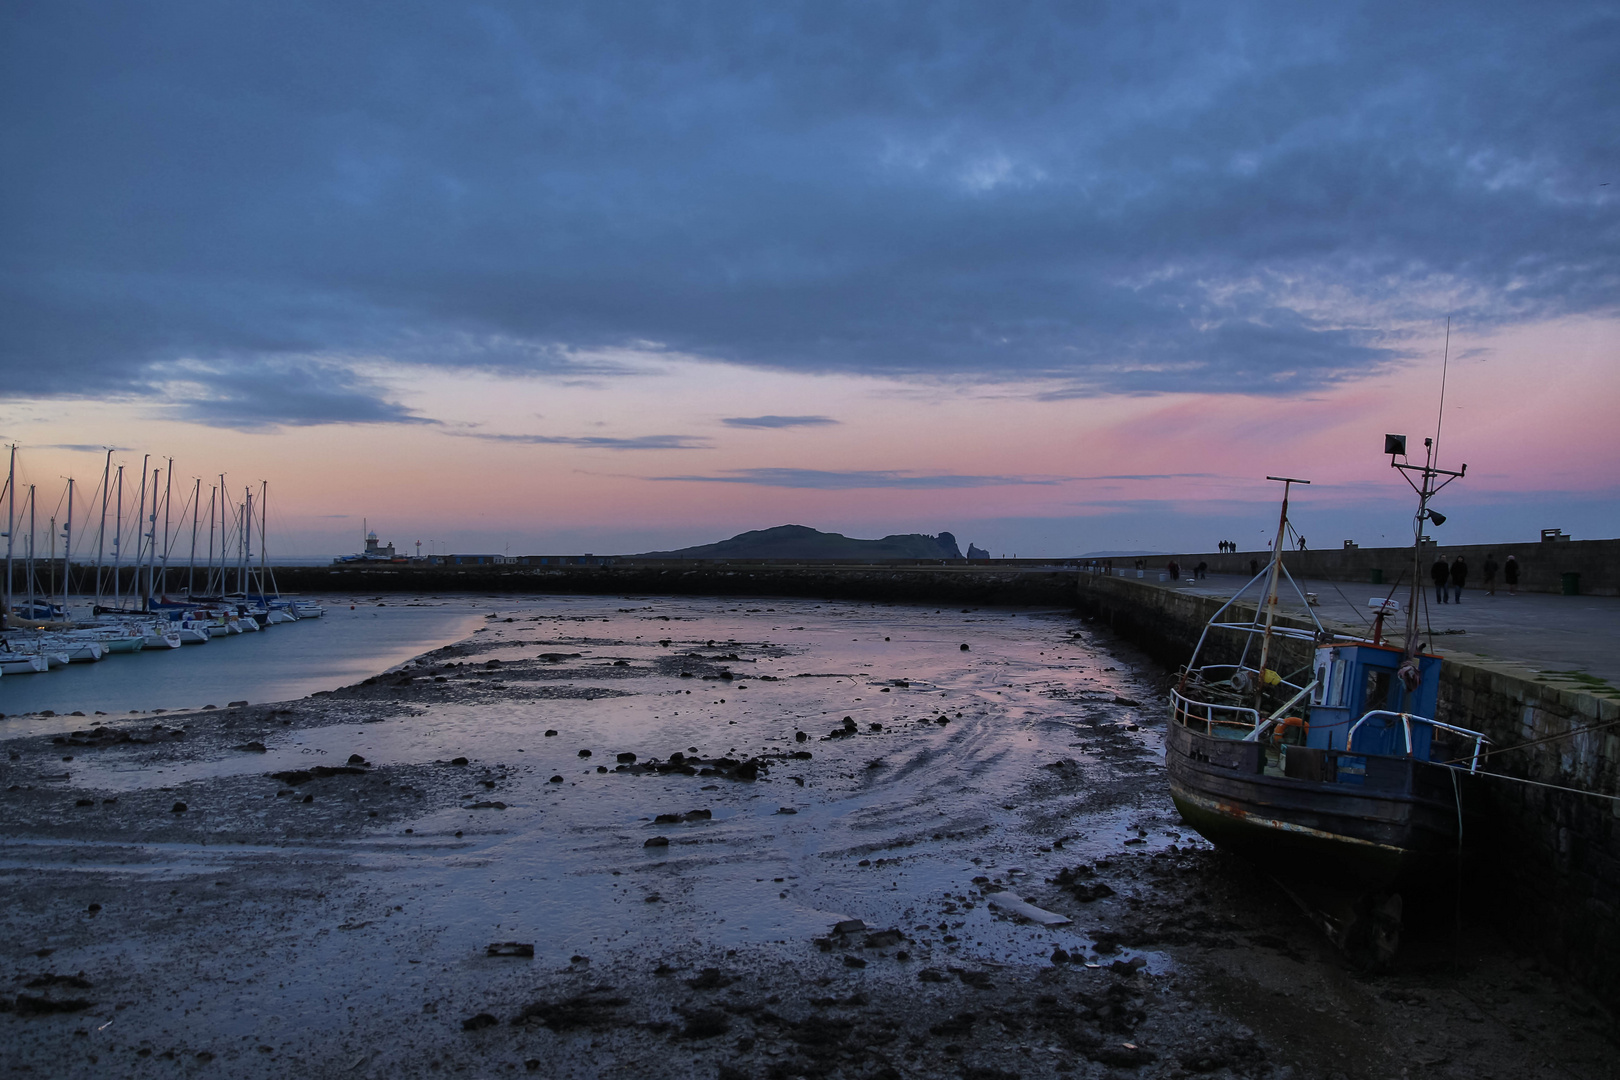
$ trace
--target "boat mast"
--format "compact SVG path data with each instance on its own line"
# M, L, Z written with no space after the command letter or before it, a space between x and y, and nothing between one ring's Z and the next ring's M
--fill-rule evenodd
M101 491L102 496L95 575L95 596L94 605L99 607L102 597L102 570L105 541L106 512L109 494L110 462L112 448L107 448Z
M1289 494L1292 483L1309 485L1311 481L1295 478L1268 476L1267 480L1283 482L1285 486L1281 505L1278 528L1274 542L1265 600L1265 622L1259 666L1260 678L1256 690L1257 699L1264 693L1266 672L1273 627L1277 613L1279 580L1282 567L1282 552L1285 541Z
M8 516L4 594L4 610L0 612L0 625L8 625L13 608L13 555L15 520L15 461L17 446L13 443L10 448L10 462L6 486L8 494Z
M151 601L156 592L156 531L158 488L158 480L161 470L152 469L151 503L147 523L148 529L146 536L149 543L147 554L147 584L142 600L142 611L151 611Z
M67 517L63 535L64 546L62 598L62 611L64 619L67 613L68 597L70 590L69 582L71 563L71 551L74 493L75 481L70 476L67 481Z
M188 561L188 573L187 596L188 602L194 594L194 580L195 558L199 525L200 509L200 477L195 478L194 494L192 499L193 509L193 525L190 555Z
M164 512L165 530L161 585L159 592L166 600L167 588L167 575L171 546L171 517L170 513L172 486L173 458L169 457L167 461L167 467L165 471Z
M141 587L140 581L144 549L144 533L147 510L145 501L146 489L146 467L149 461L150 455L143 455L137 519L137 546L132 587L132 600ZM141 609L145 607L142 600Z
M206 567L205 595L212 595L212 565L216 520L214 513L218 496L218 488L211 484L210 509L210 528Z
M226 516L227 512L228 494L225 485L225 474L220 474L220 504L219 508L220 516L220 558L219 583L219 595L222 599L227 591L226 574L227 576L226 551L228 543L228 524Z
M114 606L121 608L121 557L123 481L125 466L121 464L117 472L116 522L114 543L114 571L113 592Z
M36 530L35 501L36 485L29 484L29 530L26 548L25 562L30 618L34 618L35 596L35 536Z
M1391 466L1400 470L1419 497L1418 510L1413 520L1414 531L1413 572L1407 613L1404 651L1406 659L1410 660L1418 656L1419 651L1417 611L1421 600L1424 522L1429 521L1438 526L1444 523L1447 517L1428 508L1428 501L1452 481L1465 475L1467 466L1463 464L1458 472L1441 469L1435 464L1436 453L1433 439L1425 438L1425 460L1422 466L1395 461L1396 457L1406 457L1406 437L1402 435L1385 435L1385 452L1391 454ZM1416 483L1411 477L1414 473L1420 477ZM1447 477L1442 482L1434 483L1440 477Z
M259 591L261 599L267 601L267 595L266 582L268 574L267 551L267 515L266 511L267 501L267 481L261 481L261 495L259 513L261 545L260 552L260 560Z

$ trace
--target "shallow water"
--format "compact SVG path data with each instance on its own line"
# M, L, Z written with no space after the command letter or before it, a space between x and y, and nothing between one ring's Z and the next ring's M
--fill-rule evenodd
M341 686L384 670L429 649L466 636L489 606L489 602L456 598L404 602L328 598L324 617L276 625L258 633L232 635L200 645L109 655L99 662L73 664L45 673L0 677L0 713L15 714L45 710L119 713L134 710L198 708L210 703L223 706L230 700L281 701Z
M1069 612L965 611L815 602L557 597L501 603L461 648L401 668L423 674L394 701L383 683L364 690L378 697L314 700L286 727L260 709L162 719L189 727L180 745L81 751L64 764L73 790L121 800L113 813L132 813L144 794L190 804L182 827L203 829L192 843L67 839L1 851L2 868L134 877L204 890L216 877L267 882L273 932L257 916L220 934L249 934L269 951L264 975L238 983L230 964L180 994L194 1031L249 1032L266 1015L282 1030L331 1032L336 1001L367 1015L392 1016L443 996L444 980L498 941L533 942L538 966L690 964L739 953L790 964L841 919L903 929L917 964L1044 966L1056 945L1078 954L1093 944L1082 925L1045 928L993 913L980 892L1003 887L1035 898L1058 869L1110 854L1192 844L1165 819L1155 735L1134 726L1148 708L1116 704L1116 694L1144 695L1129 667L1094 644L1074 640L1079 623ZM811 760L773 760L756 781L613 771L622 752L648 758L781 755L808 750ZM266 773L346 762L355 753L371 764L369 776L315 779L283 799ZM364 814L403 779L428 793L421 811L368 824ZM167 937L142 946L125 938L119 947L146 967L169 963ZM307 814L309 832L252 832L267 813ZM264 754L228 749L255 721L263 723ZM1049 783L1057 759L1096 782ZM658 825L654 816L703 809L711 819ZM195 972L222 963L207 955L184 960ZM311 726L305 711L348 710ZM111 932L117 916L110 899L98 925ZM720 666L736 674L732 682L700 678ZM211 997L222 983L232 988L228 1008ZM340 839L320 829L358 820ZM858 733L828 739L850 717ZM233 734L207 742L215 723ZM1147 952L1149 971L1169 962Z

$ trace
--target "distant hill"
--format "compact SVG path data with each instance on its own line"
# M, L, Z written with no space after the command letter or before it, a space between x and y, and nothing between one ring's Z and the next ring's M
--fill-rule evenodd
M949 531L933 536L921 534L890 535L878 540L855 539L798 525L784 525L768 529L746 532L720 542L670 551L646 553L640 557L710 559L728 558L749 559L958 559L963 558L954 536Z

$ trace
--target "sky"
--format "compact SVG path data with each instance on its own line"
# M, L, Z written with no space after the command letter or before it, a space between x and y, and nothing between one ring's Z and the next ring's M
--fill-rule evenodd
M1584 538L1620 536L1620 50L1617 4L735 4L90 3L0 2L0 427L43 519L64 512L65 476L76 478L76 554L94 537L108 447L132 508L145 456L173 466L172 517L185 519L198 476L205 508L221 472L233 500L267 482L271 554L313 558L357 550L365 523L406 552L619 553L680 547L787 522L862 536L947 530L1000 556L1264 546L1275 526L1276 474L1306 477L1293 518L1315 547L1409 541L1411 494L1380 453L1384 432L1439 437L1442 463L1469 473L1442 496L1449 541L1532 540L1547 526Z

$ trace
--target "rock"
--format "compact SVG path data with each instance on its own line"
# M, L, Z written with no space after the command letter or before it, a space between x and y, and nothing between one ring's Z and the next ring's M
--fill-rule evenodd
M232 747L235 750L247 752L263 753L267 752L265 745L261 742L256 740Z
M795 732L795 740L800 743L806 742L809 737L807 733L801 730Z
M556 1002L535 1002L528 1005L511 1021L514 1026L522 1025L537 1021L553 1031L561 1032L585 1028L606 1027L618 1022L614 1011L628 1003L627 998L608 996L608 987L597 987L568 999ZM538 1069L540 1063L536 1062L530 1071Z
M986 899L990 906L997 909L1044 926L1068 925L1072 920L1065 916L1039 908L1007 892L994 892L986 894Z
M347 763L351 765L365 766L369 764L364 757L356 753L349 756Z
M20 1016L42 1015L79 1012L91 1007L93 1003L82 999L67 999L63 1000L51 999L29 994L19 994L12 1005L13 1010Z
M564 778L560 775L553 775L548 782L558 784L563 783Z
M781 807L775 812L780 815L795 815L799 812L795 808L787 807Z
M187 804L180 801L176 801L171 808L171 812L176 813L185 813L188 809Z
M682 817L680 814L672 813L659 814L655 818L655 823L660 824L680 823Z
M730 1029L730 1018L722 1011L714 1009L698 1010L690 1015L679 1037L686 1039L699 1040L713 1038L727 1033Z
M533 958L535 954L533 943L509 942L503 943L492 943L487 946L486 955L490 957L502 957Z
M960 651L970 651L970 647L967 643L960 644Z
M227 708L233 708L246 707L250 703L245 699L228 702Z
M636 762L638 756L633 752L622 752L617 755L617 761L626 764L632 764Z
M668 837L658 836L654 836L644 842L644 848L649 848L668 847L670 843Z
M494 1016L488 1013L481 1012L463 1021L462 1026L464 1031L475 1031L494 1026L500 1023Z
M592 757L592 751L588 749L582 749L578 751L578 757L584 759Z
M1113 699L1113 703L1117 705L1130 706L1140 706L1141 702L1117 694Z
M851 955L844 955L843 962L845 966L859 969L867 966L867 960Z
M713 990L722 989L738 981L717 968L705 968L700 971L699 975L686 981L688 986L695 990Z
M553 737L558 735L558 731L555 729L547 729L544 733L544 737Z
M453 766L466 766L469 764L469 760L465 757L456 757L449 762Z
M92 806L95 804L93 799L84 798L76 800L75 807L83 807Z
M867 935L863 943L863 948L884 948L899 944L905 939L903 933L897 929L892 928L871 933Z
M683 820L689 822L711 820L713 815L711 810L707 809L700 809L687 812L683 817Z
M835 934L846 934L859 933L866 930L866 926L861 919L846 919L835 924L831 932Z
M1071 962L1071 957L1069 953L1060 946L1055 946L1051 958L1054 965Z

